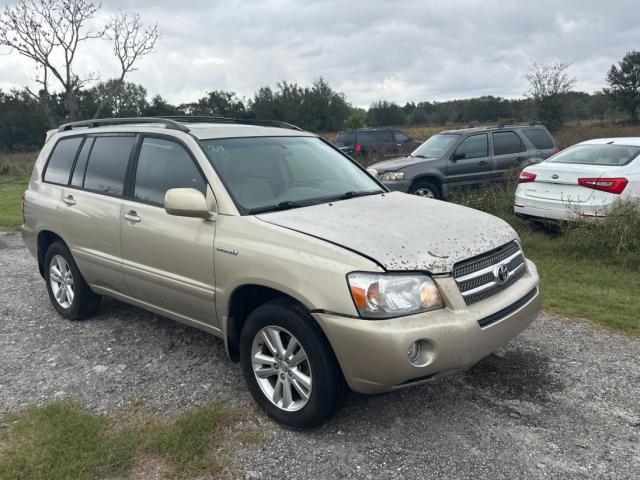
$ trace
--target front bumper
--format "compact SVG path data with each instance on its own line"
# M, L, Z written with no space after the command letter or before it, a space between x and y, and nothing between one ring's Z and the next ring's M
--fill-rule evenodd
M393 191L408 192L412 182L411 180L402 180L400 181L382 181L383 185L385 185L389 190Z
M537 287L539 282L536 268L532 262L527 261L528 271L521 279L504 291L489 298L466 307L452 278L434 278L445 298L447 308L440 310L386 320L365 320L324 313L313 313L330 341L348 384L355 391L363 393L379 393L433 380L451 372L468 368L484 357L507 343L524 330L540 313L542 298ZM417 367L408 361L407 351L412 342L421 340L426 348L425 364ZM482 328L478 321L492 317L493 322ZM495 314L500 312L508 312L503 316Z

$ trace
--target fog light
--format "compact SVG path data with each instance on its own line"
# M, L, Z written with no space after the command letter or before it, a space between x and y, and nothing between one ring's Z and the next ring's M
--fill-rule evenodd
M420 343L417 342L413 342L409 347L408 351L407 352L408 360L412 363L417 363L421 350Z

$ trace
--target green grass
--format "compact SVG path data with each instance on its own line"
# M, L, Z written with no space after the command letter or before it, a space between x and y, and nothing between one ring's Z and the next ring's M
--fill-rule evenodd
M22 197L27 185L28 177L24 176L14 176L0 175L0 230L17 230L22 223L21 202Z
M136 470L146 470L151 463L162 466L162 474L167 478L188 478L220 474L229 462L224 452L236 442L238 435L229 428L240 416L220 403L191 410L169 419L134 412L134 415L120 414L117 419L107 416L88 413L75 404L62 402L39 407L31 407L22 412L10 414L0 419L0 480L27 479L63 480L107 478L130 478Z

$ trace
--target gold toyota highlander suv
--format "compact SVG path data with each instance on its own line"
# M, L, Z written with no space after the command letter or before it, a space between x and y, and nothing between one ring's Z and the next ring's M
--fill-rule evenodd
M338 409L348 388L365 393L383 392L426 382L472 365L519 334L538 314L541 302L535 265L524 257L515 231L498 218L461 206L388 190L356 163L320 137L287 124L244 122L228 118L182 118L98 119L64 125L48 134L24 196L24 240L37 261L54 308L66 319L79 320L95 315L104 294L222 337L231 361L240 362L246 383L257 403L275 420L297 428L320 425Z

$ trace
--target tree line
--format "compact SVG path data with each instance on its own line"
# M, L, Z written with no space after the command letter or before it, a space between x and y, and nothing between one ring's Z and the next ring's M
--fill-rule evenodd
M0 93L0 151L32 150L41 146L47 130L67 121L104 117L170 116L183 115L219 115L244 119L268 119L289 122L309 131L330 132L351 128L389 126L501 123L540 121L554 131L566 121L591 119L639 121L640 105L640 51L631 51L606 73L607 88L592 94L574 91L576 80L568 75L569 64L559 63L545 65L533 64L526 78L528 86L523 98L513 99L491 96L436 102L409 102L401 105L391 100L376 101L365 110L350 104L343 93L336 91L322 78L318 78L309 87L283 81L273 86L260 87L250 98L240 97L233 91L213 90L192 102L173 105L160 95L150 96L144 86L126 81L128 74L136 69L141 58L152 53L161 35L157 25L145 25L137 14L116 13L101 29L93 30L87 25L94 24L101 5L87 0L19 0L13 7L7 6L0 15L0 45L31 60L37 68L38 92L25 88ZM92 41L109 41L120 68L118 77L98 83L96 73L83 77L76 73L75 64L80 47Z

